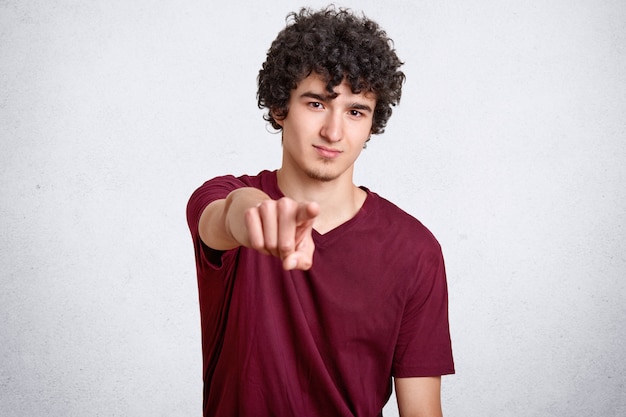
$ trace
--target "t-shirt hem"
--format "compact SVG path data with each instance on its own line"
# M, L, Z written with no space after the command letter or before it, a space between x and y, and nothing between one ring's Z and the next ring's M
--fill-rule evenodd
M434 377L439 376L450 375L455 374L455 368L449 368L447 369L430 369L432 370L418 369L406 370L399 372L395 372L392 376L395 378L425 377Z

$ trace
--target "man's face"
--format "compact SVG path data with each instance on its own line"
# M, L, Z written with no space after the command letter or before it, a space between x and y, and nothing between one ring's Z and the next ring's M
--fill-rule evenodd
M329 94L326 88L326 82L314 73L298 84L297 88L291 92L288 115L285 119L278 121L283 129L283 169L288 173L297 175L304 174L311 179L322 181L330 181L345 177L351 181L354 164L371 132L373 116L376 100L374 95L365 93L353 94L349 85L345 81L334 89L335 94Z

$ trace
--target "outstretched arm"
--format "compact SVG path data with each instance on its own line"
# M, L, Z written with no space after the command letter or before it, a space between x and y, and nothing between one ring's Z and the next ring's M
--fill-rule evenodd
M200 237L207 246L219 250L226 250L241 246L249 247L263 253L275 256L282 260L284 269L309 269L312 264L314 246L311 235L314 220L319 212L319 205L311 202L300 203L288 198L273 200L265 193L255 188L241 188L231 192L225 199L215 201L207 206L200 217L199 228Z
M441 400L440 389L441 391L441 377L415 377L413 378L395 378L396 395L400 417L442 417Z

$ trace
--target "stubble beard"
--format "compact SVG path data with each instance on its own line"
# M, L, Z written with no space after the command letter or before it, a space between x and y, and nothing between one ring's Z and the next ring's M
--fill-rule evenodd
M321 182L330 182L338 178L340 176L336 173L332 172L332 165L333 165L332 161L326 160L322 160L324 167L315 169L311 168L305 170L305 173L310 179Z

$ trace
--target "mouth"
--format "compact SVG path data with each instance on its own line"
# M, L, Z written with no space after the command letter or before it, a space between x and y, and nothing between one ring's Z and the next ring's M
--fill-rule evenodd
M333 159L339 156L342 152L342 151L336 149L330 148L323 146L313 145L313 146L319 155L325 158L329 159Z

